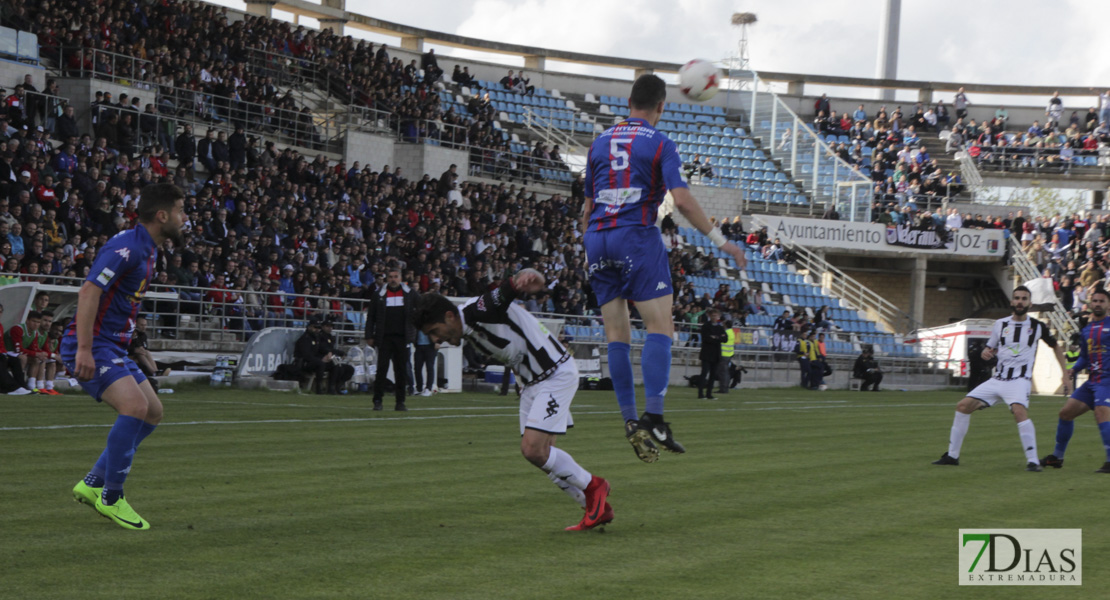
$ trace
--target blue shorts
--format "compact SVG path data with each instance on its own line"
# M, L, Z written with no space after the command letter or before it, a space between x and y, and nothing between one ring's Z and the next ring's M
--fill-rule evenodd
M93 378L87 381L80 381L80 386L98 402L102 401L102 395L108 387L123 377L132 376L139 385L148 379L133 360L127 356L127 351L116 344L94 339L92 352L96 366L96 370ZM77 348L76 336L64 336L60 345L60 353L63 363L71 373L75 373L75 363Z
M1097 406L1103 406L1110 407L1110 381L1098 382L1087 381L1078 388L1074 390L1070 397L1079 401L1086 405L1092 410Z
M602 231L588 231L584 237L585 248L587 252L589 281L600 307L617 298L635 301L644 301L674 294L667 252L659 230L654 227L621 227Z

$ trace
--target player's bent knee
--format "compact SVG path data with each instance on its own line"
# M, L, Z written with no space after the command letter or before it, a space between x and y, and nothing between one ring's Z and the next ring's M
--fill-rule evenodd
M981 400L969 397L965 397L957 404L956 411L966 414L970 414L986 406Z
M528 430L522 438L521 443L521 450L522 454L526 460L538 467L542 467L549 460L551 443L542 435L529 435L533 430Z

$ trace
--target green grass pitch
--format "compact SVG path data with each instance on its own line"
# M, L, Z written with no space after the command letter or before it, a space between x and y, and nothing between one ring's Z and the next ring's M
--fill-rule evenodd
M974 414L959 468L930 465L945 450L957 391L924 393L775 390L737 390L715 401L696 400L692 389L672 389L667 406L676 436L689 449L686 455L664 454L656 464L639 463L625 440L612 392L581 392L574 404L576 427L559 443L587 469L610 480L616 520L599 532L563 532L582 517L578 507L519 455L517 400L484 393L411 398L409 413L371 412L369 395L319 396L195 388L164 397L167 419L141 448L126 488L132 505L153 524L149 532L126 532L71 499L69 490L95 460L115 413L82 395L0 398L0 598L168 598L599 599L806 598L885 599L1102 597L1110 539L1104 517L1110 477L1092 473L1103 461L1103 449L1092 417L1080 419L1063 469L1027 474L1013 417L999 407ZM957 529L962 528L1083 528L1083 588L957 587ZM1042 456L1051 452L1060 397L1037 397L1031 409Z

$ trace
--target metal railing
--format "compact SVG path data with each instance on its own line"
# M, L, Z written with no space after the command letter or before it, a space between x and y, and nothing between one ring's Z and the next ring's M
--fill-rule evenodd
M98 49L75 46L43 46L42 55L54 62L57 70L65 77L86 78L112 82L116 84L140 89L149 90L155 85L151 79L154 71L154 65L152 61L132 56Z
M758 75L752 72L753 84L750 92L739 92L742 101L751 102L747 108L750 133L760 139L765 151L781 161L782 166L802 189L809 193L811 201L801 209L813 215L819 203L825 206L836 204L843 219L866 222L870 220L872 182L855 167L843 161L813 129L799 117L761 81ZM789 130L787 137L782 136ZM766 91L759 91L762 86Z
M587 151L574 137L563 130L558 128L551 119L545 118L531 108L526 105L523 110L524 123L525 127L532 131L549 144L562 146L567 154L586 155Z
M31 128L43 126L45 131L54 134L55 122L58 116L62 115L62 110L69 102L67 98L44 93L24 90L24 102L27 119L27 125ZM9 112L13 109L9 108Z
M867 314L870 319L880 322L895 332L908 332L924 326L895 305L828 262L802 245L796 244L790 237L782 237L783 245L796 254L798 267L809 271L815 278L819 278L819 285L833 296L841 299ZM764 226L762 219L757 215L752 218L760 227Z
M1063 155L1059 148L1029 148L1017 146L980 146L978 157L971 159L980 171L991 172L1003 172L1041 175L1062 174L1080 174L1106 176L1110 161L1110 150L1086 150L1074 151L1070 157Z
M168 339L231 343L245 342L255 332L268 327L301 327L313 316L329 318L335 323L335 333L346 336L363 336L365 324L365 309L361 301L331 296L289 293L279 291L242 289L236 290L159 284L150 284L140 312L150 320L148 336L152 339ZM22 283L36 283L72 287L75 293L85 280L78 278L47 275L19 275L7 277L3 284ZM69 320L76 314L76 298L71 303L59 306L55 320Z
M1049 324L1057 333L1057 339L1068 340L1072 334L1080 331L1078 324L1064 308L1058 297L1053 293L1052 309L1041 314L1046 314ZM1016 275L1026 281L1037 279L1043 277L1036 267L1027 257L1018 236L1009 236L1009 247L1010 261Z
M155 115L146 117L152 124L145 130L155 139L161 138L163 129L171 139L177 134L168 132L187 124L193 125L196 132L203 127L233 129L235 125L242 125L246 131L292 145L341 153L347 119L329 110L304 112L300 109L280 108L270 104L250 102L235 97L221 96L201 91L154 83L150 78L153 63L136 57L99 50L74 47L45 48L57 60L58 70L66 76L99 79L154 92ZM136 150L149 143L151 139L143 140L138 113L114 109L121 113L133 115L131 146ZM102 124L97 114L98 128Z

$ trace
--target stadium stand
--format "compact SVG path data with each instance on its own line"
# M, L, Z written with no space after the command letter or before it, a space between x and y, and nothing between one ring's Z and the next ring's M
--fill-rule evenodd
M199 295L210 315L245 317L226 306L252 292L262 298L282 292L268 318L240 320L245 332L276 322L297 324L314 311L336 312L357 326L361 301L378 286L385 264L403 264L406 279L421 290L466 296L486 289L522 263L531 263L557 282L548 296L535 300L535 310L572 316L566 334L595 341L601 337L574 229L582 189L557 148L529 136L528 119L539 119L584 142L627 111L627 99L610 95L571 97L538 86L529 91L482 79L432 80L414 61L406 66L383 46L192 2L164 2L97 9L74 1L30 6L4 2L4 23L33 31L42 39L43 60L55 75L128 82L154 109L108 99L93 107L97 122L93 130L75 131L63 97L22 88L27 102L5 102L4 163L15 175L0 200L1 268L11 278L81 277L104 239L134 222L134 200L141 185L167 177L188 191L191 232L187 246L163 254L158 283L166 288L233 290ZM829 352L853 354L866 343L893 357L912 353L894 336L826 292L791 264L789 255L764 235L748 245L750 267L744 274L728 268L715 248L695 231L670 229L677 289L676 319L683 323L713 305L753 329L752 348L770 347L774 317L790 309L795 331L818 319L830 335ZM810 200L796 179L813 173L790 174L776 154L789 139L768 145L719 107L671 103L659 128L675 138L693 180L703 185L740 189L769 204L807 206ZM897 116L878 115L842 125L818 118L813 125L847 162L874 176L883 200L902 204L894 214L876 210L875 220L936 217L913 206L913 198L959 182L937 176L937 161L912 150L915 140ZM333 152L331 122L360 127L381 123L400 140L469 149L472 180L459 185L457 203L445 199L453 183L449 174L402 173L385 165L347 165ZM217 159L193 171L180 150L191 145L185 125L212 128ZM696 319L678 335L684 344L696 339ZM561 193L526 191L525 183L552 186ZM821 185L832 185L831 173L818 173ZM731 235L749 241L737 222Z

